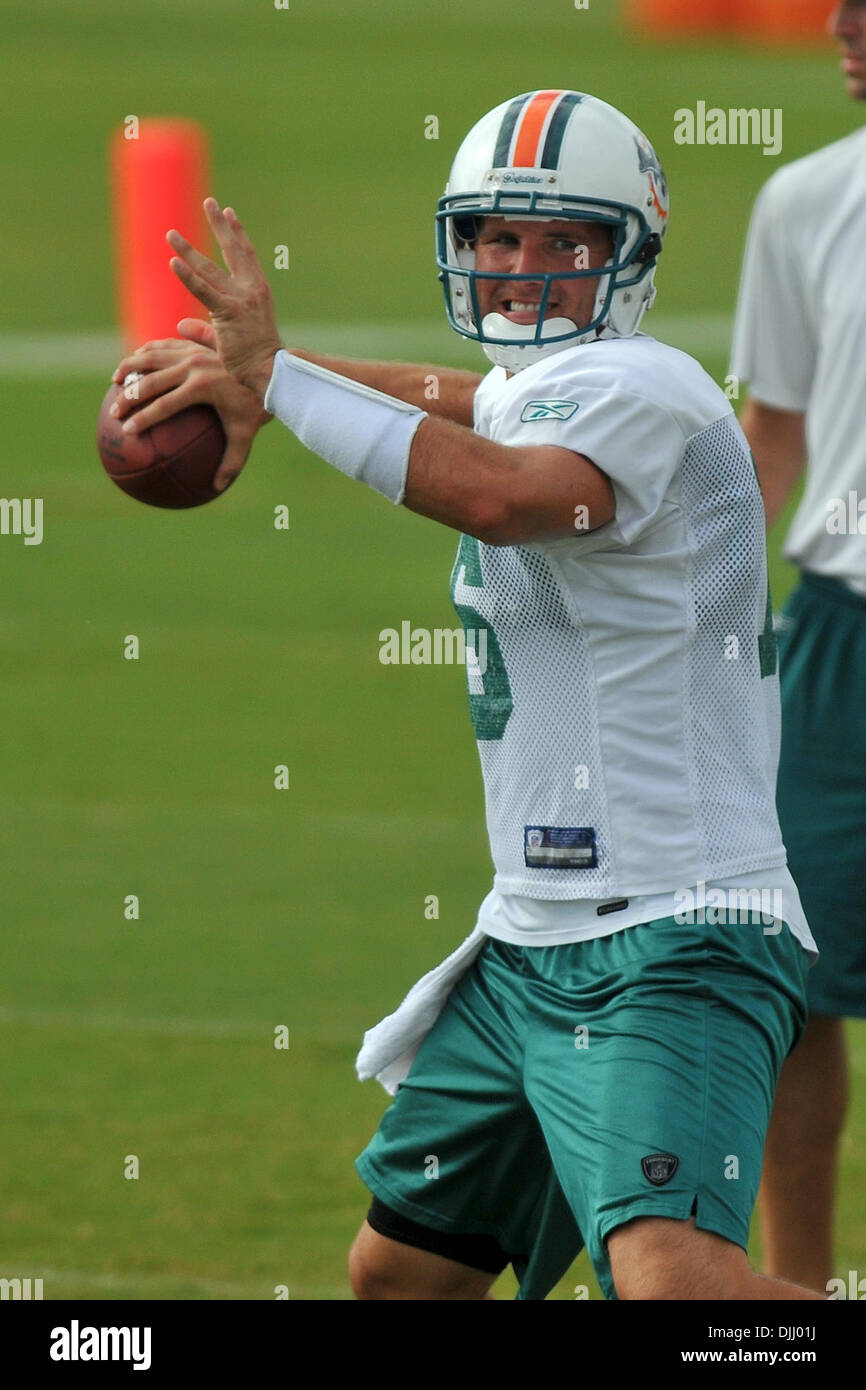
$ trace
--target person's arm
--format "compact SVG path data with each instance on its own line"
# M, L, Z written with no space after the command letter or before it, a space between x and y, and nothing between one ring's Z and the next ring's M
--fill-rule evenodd
M474 396L484 376L473 372L430 365L348 359L314 353L302 348L288 348L294 356L311 362L424 410L429 414L443 417L461 425L472 427Z
M610 480L587 457L558 446L513 447L496 443L452 422L429 418L421 422L412 440L403 503L407 508L492 545L517 545L529 542L575 536L597 529L615 517L615 499ZM582 508L580 526L575 519Z
M276 325L272 294L255 252L235 213L207 198L204 210L222 251L227 269L216 266L175 230L166 236L176 254L170 268L211 313L213 338L222 366L284 422L304 444L336 467L413 510L493 544L509 545L536 539L575 535L576 530L594 530L614 518L616 505L612 485L603 472L584 456L558 446L508 447L479 436L466 426L438 416L340 373L308 358L295 359L283 349ZM141 411L124 422L127 432L147 427L146 411ZM178 331L186 335L198 321L181 320ZM586 510L576 525L577 508Z
M219 361L213 327L202 320L186 320L185 338L149 342L122 359L112 377L120 385L128 373L148 373L146 384L143 380L134 399L120 401L117 415L123 419L136 404L141 408L141 429L147 429L190 405L206 402L229 415L231 407L224 382L232 379ZM474 395L484 376L472 372L431 365L349 359L314 353L302 348L291 348L292 354L434 414L472 428ZM259 427L271 417L251 410L251 423ZM237 401L240 388L234 382Z
M480 437L470 427L427 413L412 438L402 502L407 508L494 545L571 536L596 529L614 517L615 503L610 481L591 461L568 449L552 446L510 447ZM256 430L270 417L261 406L269 373L265 372L253 391L239 384L209 348L172 340L148 345L122 361L115 375L121 382L126 372L136 370L149 373L140 381L138 400L118 399L118 415L123 419L138 402L139 407L133 419L136 433L196 401L238 397L237 412L249 412L249 430L243 437L243 458L240 449L220 469L217 486L231 461L239 472ZM407 385L413 368L399 364L359 363L370 371L351 378L380 391L376 382L389 378L388 365L396 367ZM336 372L331 359L303 353L303 360ZM352 410L353 398L348 395L333 407L340 413ZM211 338L213 330L202 323L202 340ZM460 393L460 380L453 383L455 395ZM428 369L417 367L420 380ZM429 403L420 401L417 409L425 409ZM335 381L349 373L339 371Z
M218 410L227 438L226 451L214 481L218 491L227 486L243 469L257 431L272 418L262 407L261 400L228 373L219 358L213 327L202 320L185 320L186 338L150 342L125 357L114 371L113 380L120 386L129 373L143 373L134 396L119 395L114 412L121 421L137 408L139 429L145 430L192 405L206 403ZM474 394L483 377L471 372L423 365L342 359L293 348L293 354L421 408L472 428Z
M764 503L768 527L775 521L805 468L807 459L805 416L803 412L778 409L765 404L749 396L743 409L740 422L753 453Z
M776 521L806 464L805 415L817 366L821 308L810 285L814 277L808 273L809 248L807 239L798 234L796 185L792 188L785 169L772 176L758 196L749 222L734 323L729 372L741 384L749 383L749 394L739 419L754 456L768 523Z

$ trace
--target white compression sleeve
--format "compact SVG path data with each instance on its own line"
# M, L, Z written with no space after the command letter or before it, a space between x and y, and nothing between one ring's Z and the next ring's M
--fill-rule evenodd
M396 503L403 501L411 444L415 431L427 413L411 405L282 350L276 353L273 370L264 401L265 409L284 423L306 447L353 479L358 479Z

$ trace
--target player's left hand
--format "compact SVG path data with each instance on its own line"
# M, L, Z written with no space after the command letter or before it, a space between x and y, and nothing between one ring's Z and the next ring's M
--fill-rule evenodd
M220 247L227 270L223 270L195 248L176 230L168 231L166 239L176 254L170 262L171 270L210 312L220 358L227 371L263 399L272 373L274 356L282 347L277 330L272 293L253 246L232 208L221 209L215 198L207 198L203 205L209 224Z

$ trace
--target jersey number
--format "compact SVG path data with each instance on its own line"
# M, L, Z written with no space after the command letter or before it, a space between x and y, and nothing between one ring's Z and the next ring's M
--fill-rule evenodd
M479 741L501 739L513 708L512 693L500 646L492 626L474 607L457 602L455 597L457 580L462 565L464 586L481 588L483 584L477 539L463 534L452 574L451 595L453 603L466 635L466 646L478 653L480 646L478 634L483 631L486 635L486 667L483 673L479 673L483 688L483 693L469 693L470 713L476 737Z
M772 603L768 570L767 583L767 600L764 627L758 638L758 646L760 673L761 678L776 674L778 663L778 644L776 634L774 629Z
M758 647L760 678L775 675L778 667L778 643L774 628L769 572L769 565L767 571L767 594L764 627L758 637ZM760 488L758 475L753 453L750 448L750 455L756 480Z
M501 739L513 708L513 700L507 672L498 639L490 623L471 605L458 603L455 597L457 580L462 566L464 586L483 588L478 540L463 533L452 575L451 594L453 603L467 638L466 645L477 652L479 648L478 635L483 630L486 634L486 668L481 677L483 693L469 693L470 713L477 740L489 741ZM768 576L764 627L758 637L759 666L761 678L776 674L778 663L778 645L773 622L772 602Z

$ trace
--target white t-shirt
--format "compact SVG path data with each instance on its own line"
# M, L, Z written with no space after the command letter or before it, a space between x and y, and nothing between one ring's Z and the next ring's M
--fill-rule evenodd
M756 874L768 890L788 883L774 797L778 753L779 701L774 639L768 617L763 507L748 447L726 397L692 358L642 335L587 344L553 355L511 377L494 367L476 392L476 432L507 445L558 445L591 458L612 479L617 515L606 526L555 541L496 547L462 536L452 578L452 596L467 633L467 679L484 780L496 896L563 907L549 917L557 941L607 934L614 924L596 908L612 898L649 898ZM507 928L526 944L541 944L537 920L521 935L517 903ZM499 936L491 913L483 929Z
M863 414L866 391L866 128L777 171L763 188L755 204L746 248L729 370L748 384L755 400L780 409L805 412L809 461L803 497L788 534L784 553L800 567L845 583L859 594L866 594L866 436ZM857 503L863 500L863 534L858 529Z
M817 950L793 879L787 867L730 877L723 883L698 884L685 891L633 897L616 901L545 901L491 891L480 906L476 925L487 935L515 945L550 946L605 936L638 924L675 916L681 921L751 924L770 936L777 935L785 924L808 952L817 958Z

